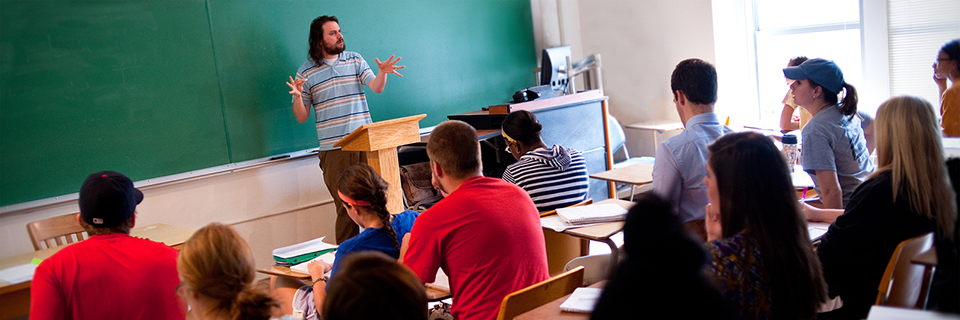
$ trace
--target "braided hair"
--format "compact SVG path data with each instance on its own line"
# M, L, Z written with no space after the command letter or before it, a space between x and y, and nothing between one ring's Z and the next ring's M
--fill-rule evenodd
M338 182L338 190L346 196L352 199L369 202L370 204L369 208L376 213L383 225L383 229L390 235L394 245L399 252L400 247L395 230L394 230L390 221L392 215L386 210L387 200L386 192L388 187L387 183L371 166L361 163L352 166L345 170Z

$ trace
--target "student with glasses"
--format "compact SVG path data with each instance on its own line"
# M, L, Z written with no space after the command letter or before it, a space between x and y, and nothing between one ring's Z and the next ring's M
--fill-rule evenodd
M943 135L947 137L960 137L960 86L957 85L957 81L960 80L960 39L955 39L942 46L938 54L937 59L933 65L934 71L934 80L937 84L939 88L940 100L941 127L943 131ZM948 89L947 82L949 78L951 85Z

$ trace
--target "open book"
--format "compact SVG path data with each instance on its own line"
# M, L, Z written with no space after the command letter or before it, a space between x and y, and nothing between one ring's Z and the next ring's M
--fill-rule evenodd
M564 301L560 306L560 310L565 312L588 313L592 312L597 301L601 295L602 289L600 288L591 288L581 287L575 289L571 296Z
M627 210L620 206L614 203L606 203L604 204L595 204L591 205L562 208L557 209L558 216L566 223L573 225L578 225L594 223L620 221L626 219Z

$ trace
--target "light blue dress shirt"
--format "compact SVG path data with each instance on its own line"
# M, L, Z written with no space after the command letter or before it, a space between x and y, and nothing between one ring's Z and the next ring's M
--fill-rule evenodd
M657 149L653 172L653 191L671 203L676 213L683 222L698 219L705 219L705 207L708 202L706 191L706 187L703 183L706 173L705 167L709 154L708 145L724 134L733 131L720 123L715 113L703 113L692 117L687 121L683 132L662 142Z

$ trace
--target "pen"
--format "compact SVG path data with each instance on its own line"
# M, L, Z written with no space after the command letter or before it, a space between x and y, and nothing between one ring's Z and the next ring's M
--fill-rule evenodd
M801 201L805 199L807 193L808 187L804 187L802 193L800 201L801 199Z

